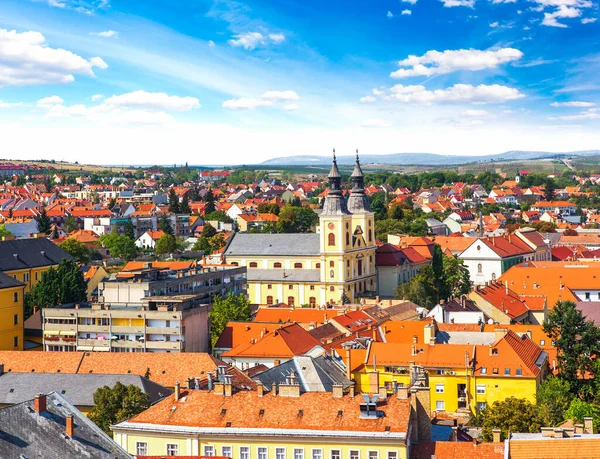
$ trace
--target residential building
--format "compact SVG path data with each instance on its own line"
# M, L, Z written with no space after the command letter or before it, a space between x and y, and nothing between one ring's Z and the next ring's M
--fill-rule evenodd
M364 177L358 158L351 178L353 187L348 200L344 198L341 188L341 178L335 157L329 176L329 191L325 199L323 210L319 216L319 224L315 234L236 234L225 252L226 262L248 268L249 296L251 303L265 305L283 302L291 306L308 304L313 307L340 302L344 294L354 303L359 297L373 295L376 291L374 220L364 188Z
M136 246L141 249L154 249L158 240L162 236L165 234L162 230L158 230L154 231L150 230L143 233L135 242Z
M24 300L25 284L22 282L0 271L0 350L23 350L24 346Z
M408 282L417 275L420 270L429 264L429 260L413 248L405 248L401 249L389 243L379 246L376 250L376 264L378 292L381 298L391 298L395 297L397 286L401 283Z
M23 373L3 372L0 376L0 407L21 403L33 399L37 394L54 392L59 393L87 417L94 406L94 393L99 389L105 387L114 387L117 382L127 386L132 385L139 388L142 392L148 395L152 405L172 393L170 390L141 376L129 374L119 375L87 374L65 374Z
M106 459L133 459L133 456L129 454L82 413L58 393L52 392L48 394L36 395L34 399L9 406L0 409L0 428L2 432L2 441L0 441L0 457L7 458L83 458Z
M439 304L433 307L426 316L433 318L439 323L475 324L483 324L487 319L483 311L472 301L463 296L459 299L447 301L441 300Z
M237 322L229 321L214 346L212 352L215 357L220 357L222 353L230 350L235 347L258 339L262 337L267 333L277 329L281 326L279 322L265 322L261 321L251 322Z
M103 281L109 276L105 269L101 266L91 265L89 266L81 266L79 270L83 273L84 279L87 285L87 298L91 300L97 299L98 289L99 283Z
M568 201L539 201L531 205L531 210L539 212L541 214L548 212L563 215L574 215L577 207L576 205Z
M381 397L367 403L362 398L344 394L340 386L332 393L307 392L300 395L299 385L293 384L280 385L278 395L263 395L262 386L255 392L232 392L228 385L216 385L213 391L183 389L137 416L113 426L115 441L133 454L160 455L168 451L177 455L207 456L220 455L238 459L259 458L329 459L358 458L407 459L411 436L418 438L418 415L421 414L424 437L426 427L430 427L430 420L423 411L421 400L413 402L413 398Z

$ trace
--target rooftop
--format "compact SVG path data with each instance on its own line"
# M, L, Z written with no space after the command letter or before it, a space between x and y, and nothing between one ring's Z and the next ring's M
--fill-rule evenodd
M299 255L314 256L318 256L320 252L320 246L319 235L311 233L307 234L260 234L236 233L225 252L225 256L294 256Z

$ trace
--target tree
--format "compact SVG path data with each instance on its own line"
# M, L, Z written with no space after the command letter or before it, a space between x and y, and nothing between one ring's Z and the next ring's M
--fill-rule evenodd
M179 204L179 200L174 188L171 188L168 195L168 211L176 214L180 212Z
M93 395L94 405L88 416L90 420L108 434L112 435L110 426L136 415L142 412L150 407L150 399L148 394L143 392L140 388L132 384L126 386L118 381L113 387L105 386L96 390Z
M159 219L158 225L160 230L161 230L165 233L173 236L175 234L174 233L173 229L169 220L165 214L163 214Z
M556 233L556 228L554 224L550 222L540 221L541 222L536 222L530 225L531 226L539 232L542 233Z
M69 215L65 220L64 224L63 225L64 230L66 233L70 233L80 228L79 227L79 226L76 219L73 215Z
M49 234L51 230L51 224L52 226L50 219L47 215L45 208L42 208L40 215L36 218L37 226L38 233Z
M463 260L456 257L444 256L443 261L443 273L445 286L444 291L446 300L453 298L457 298L470 292L470 276L468 268L464 264Z
M434 285L432 281L432 273L430 267L424 267L417 275L408 282L402 283L399 284L396 290L396 297L400 299L406 299L420 306L430 309L437 304L437 293Z
M209 239L217 234L217 230L211 225L209 223L205 223L201 232L201 237L204 238Z
M594 357L600 350L600 329L594 325L593 321L587 320L577 308L573 302L567 301L558 301L544 322L543 330L555 343L557 349L559 374L568 382L575 393L579 393L587 382L578 376L591 373L595 370Z
M117 202L116 197L115 199L114 197L110 199L107 206L108 210L112 211L112 209L116 206Z
M537 415L535 406L525 398L509 397L502 401L496 401L483 412L483 423L482 436L484 441L490 442L493 438L492 429L501 429L501 439L507 438L509 432L518 432L523 433L534 432L538 432L540 428L540 424Z
M1 224L3 225L0 225L0 238L9 237L7 236L12 236L13 234L10 230L6 228L5 224Z
M318 220L318 216L311 208L304 206L299 207L286 205L280 211L279 218L277 224L277 232L282 233L304 233L311 232Z
M565 419L569 419L577 423L583 424L585 417L592 417L594 426L596 432L598 424L600 426L600 407L596 404L586 402L578 398L574 398L567 409L564 413Z
M205 212L204 220L207 221L218 221L226 223L232 223L233 221L225 212L221 211L212 211L214 212L207 213Z
M108 249L112 257L119 258L126 260L130 260L136 257L138 250L133 240L124 235L112 234L105 234L100 237L99 241L104 247Z
M553 376L549 376L540 386L537 393L537 405L538 415L540 422L543 426L557 426L565 420L564 413L568 408L574 396L570 392L571 388L569 382L559 377Z
M61 248L78 260L81 264L88 264L91 258L91 252L89 248L82 243L73 238L67 238L60 246Z
M209 241L210 245L214 252L220 249L226 245L226 242L222 233L218 233L210 238Z
M445 298L448 296L444 277L444 267L443 260L444 256L440 245L435 243L430 266L433 277L433 282L437 295L438 303L440 298Z
M174 252L176 248L176 241L175 237L169 234L165 233L157 240L155 247L155 255L161 255Z
M577 236L578 234L579 233L575 230L570 228L567 228L563 233L564 236Z
M225 298L219 296L215 298L213 307L209 315L211 331L211 341L213 347L229 321L249 321L252 313L250 307L249 302L246 295L235 295L231 293Z
M25 314L28 318L31 314L34 306L41 308L85 301L87 296L87 285L76 261L66 259L61 261L56 268L52 267L42 273L40 281L32 288L27 296L25 307L27 312Z
M205 198L205 202L204 215L209 214L215 211L216 209L214 201L214 197L213 193L211 189L208 189L206 194L205 195L204 200Z
M350 298L347 295L345 291L341 294L340 303L343 305L350 304L351 302Z
M210 244L208 239L204 237L200 237L195 243L193 247L192 246L192 251L197 252L202 252L206 255L208 255L212 252L212 248Z
M123 235L134 241L136 240L135 229L135 228L130 218L125 223L123 227Z
M185 193L183 197L179 209L179 213L184 214L190 214L192 213L191 209L189 205L188 193Z

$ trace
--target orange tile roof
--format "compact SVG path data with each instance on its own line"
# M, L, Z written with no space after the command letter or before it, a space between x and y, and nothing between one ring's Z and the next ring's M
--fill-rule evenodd
M385 331L385 341L388 343L413 343L413 336L417 336L418 343L423 343L424 335L423 330L425 326L433 323L433 318L422 320L412 320L388 321L382 324L381 329Z
M151 267L158 269L175 271L189 269L193 267L194 261L155 261L151 263ZM140 262L130 261L122 268L121 272L137 271L143 269L146 262Z
M498 376L504 376L504 370L508 368L511 376L515 376L517 368L522 371L521 377L536 377L541 371L536 362L542 351L527 335L519 336L511 330L507 330L506 334L493 345L491 356L489 346L476 346L476 359L475 376L482 376L481 368L487 368L486 376L493 376L493 369L498 369Z
M533 440L523 440L511 439L509 443L510 459L592 459L600 457L600 438L587 438L584 436L577 438L561 438L557 439L549 438L541 438Z
M438 323L436 324L438 331L443 332L481 332L481 325L477 324L472 324L450 323Z
M260 308L253 319L253 322L260 322L273 323L273 322L288 323L310 324L311 323L322 324L344 311L332 310L325 310L305 308L296 308L292 309L284 308L273 308Z
M400 400L396 397L388 397L386 401L377 405L377 409L388 414L374 419L361 418L359 407L363 397L351 397L347 395L341 398L333 398L330 393L307 392L298 397L286 397L267 395L260 397L253 391L240 392L228 397L215 395L212 391L200 390L183 390L177 402L171 395L128 421L131 423L188 427L229 428L262 428L329 431L407 433L410 414L410 400Z
M157 240L166 233L163 232L165 231L159 230L150 230L145 232L148 234L152 240Z
M221 348L230 349L246 343L250 343L252 339L258 339L265 334L279 328L280 324L276 323L246 322L235 322L229 321L217 341L214 347L217 348Z
M501 283L497 282L492 282L491 284L475 290L472 298L477 304L477 297L480 297L512 319L514 319L528 313L529 309L526 303L521 297Z
M303 355L315 347L321 345L320 341L315 338L299 325L294 323L294 324L287 325L267 333L255 342L244 343L222 354L223 357L236 357L241 358L245 357L282 358L291 358L297 355Z
M95 243L99 240L99 236L95 232L88 230L75 230L68 235L65 239L74 239L81 243Z
M482 443L439 441L436 442L430 441L416 443L411 447L410 459L430 459L434 457L438 459L504 459L504 443Z

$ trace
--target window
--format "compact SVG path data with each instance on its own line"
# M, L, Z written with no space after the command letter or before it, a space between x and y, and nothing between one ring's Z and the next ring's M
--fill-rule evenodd
M176 444L167 444L166 447L166 452L167 456L177 456L178 454L178 445Z
M496 274L494 273L492 273L491 277L494 282L496 279Z
M316 263L315 267L317 268L315 269L320 269L321 265L320 263Z
M312 459L323 459L323 454L322 449L313 449L312 452Z
M289 307L290 305L292 308L295 304L294 298L293 296L289 296L288 299L287 303Z
M590 300L590 292L586 292L585 294L585 298L586 300Z
M309 303L311 307L315 307L316 305L316 298L314 297L310 297L309 302Z
M139 455L144 456L148 454L148 446L146 442L136 442L136 455L141 456Z
M240 459L250 459L250 448L248 447L240 447Z
M19 297L18 292L14 292L13 295L13 302L17 302L19 301Z
M24 281L27 282L29 281L29 273L25 273L24 276Z
M270 284L268 284L267 287L267 289L271 290L272 289L272 285Z
M302 269L303 267L302 263L294 263L294 268L297 269Z
M545 340L540 340L540 346L544 346L545 344Z
M334 267L335 266L334 261L330 261L329 264L330 267Z
M290 284L288 287L289 290L292 290L293 288L293 284Z
M477 402L477 403L476 407L478 411L485 411L487 406L487 403L485 402Z
M314 291L315 287L314 285L310 285L310 290L313 291Z
M279 262L275 262L274 264L274 268L282 268L282 264Z
M516 374L517 376L521 376L522 374L522 370L521 368L517 368L516 370Z
M18 314L14 314L13 319L13 323L14 325L18 325L19 321L19 316Z
M482 271L482 265L483 264L479 263L477 269L479 274L480 273L481 275Z
M444 393L444 384L436 384L436 393Z
M329 290L330 288L330 292L334 292L334 286L330 286Z
M443 401L436 401L436 410L439 411L444 411L445 409L445 402Z
M328 238L328 245L331 246L335 246L335 237L334 233L329 233Z
M266 447L260 447L257 449L258 455L258 459L268 459L268 451Z
M232 447L230 446L223 446L222 449L222 456L231 458L232 456Z
M35 275L35 279L37 282L38 278L38 272L36 272Z
M369 451L368 454L368 459L378 459L378 451Z
M284 448L276 448L275 451L275 459L285 459L286 455L286 449Z
M303 449L295 448L294 451L294 459L304 459L304 451Z
M398 455L397 451L388 451L387 455L387 459L397 459L398 457Z
M486 392L486 385L484 384L477 384L476 387L476 393L479 394L485 394Z
M510 368L505 368L504 371L504 375L510 375L511 373Z
M273 296L267 296L266 303L267 301L267 305L272 305L273 303Z
M232 262L231 264L234 266L239 266L238 262Z
M494 375L498 375L499 373L499 372L498 368L493 368L493 373Z
M350 237L349 232L346 232L346 245L350 245Z
M333 449L332 451L331 449L330 459L341 459L341 451L338 449Z
M204 456L214 456L215 454L214 448L213 446L205 445L204 448Z
M13 347L15 347L15 348L19 346L19 340L18 336L15 336L13 339Z
M250 268L257 268L258 264L257 266L257 262L250 262L249 265Z
M349 453L349 459L360 459L360 452L357 450L350 450Z

